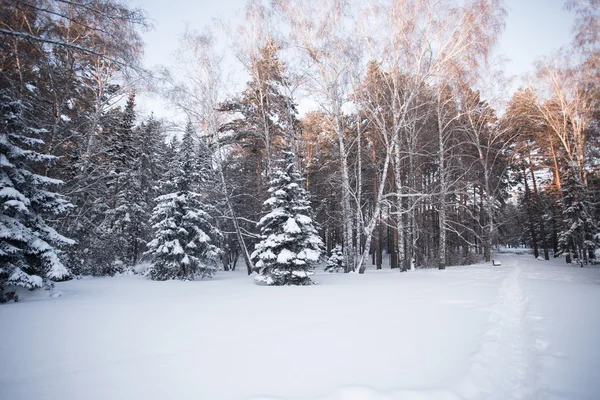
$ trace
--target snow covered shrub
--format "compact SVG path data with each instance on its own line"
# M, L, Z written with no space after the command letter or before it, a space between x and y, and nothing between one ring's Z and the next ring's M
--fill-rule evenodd
M5 291L3 287L0 286L0 304L5 303L11 301L17 302L19 298L18 297L17 293L13 291Z
M102 275L105 276L115 276L115 275L123 273L125 270L125 264L120 260L116 260L105 264L102 269Z
M315 263L319 260L323 244L317 232L311 217L312 211L307 191L302 188L302 178L297 169L295 155L289 151L285 151L283 160L279 160L278 165L273 171L269 191L271 197L264 202L264 207L267 212L258 223L261 233L261 240L256 246L251 258L256 262L255 266L259 271L259 275L254 278L258 284L273 285L309 285L313 283L310 277L313 273Z
M343 255L342 246L338 244L331 250L331 254L329 258L325 267L325 271L330 272L343 272L344 268Z
M471 265L476 264L482 262L484 258L481 254L477 254L476 252L468 252L462 256L462 260L461 265Z
M46 223L44 215L57 215L65 212L72 206L62 196L48 189L63 182L32 172L40 165L47 165L53 162L57 157L41 153L35 150L44 143L38 137L43 131L27 125L23 115L25 107L23 103L12 98L5 89L0 92L0 260L0 287L17 286L33 289L43 287L44 278L56 281L69 280L72 274L59 259L57 247L61 245L73 244L73 241L61 235Z

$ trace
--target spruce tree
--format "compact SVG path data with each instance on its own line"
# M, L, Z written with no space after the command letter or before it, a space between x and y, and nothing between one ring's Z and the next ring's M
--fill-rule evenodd
M139 128L141 132L138 136L140 143L140 170L141 184L146 204L149 208L150 214L153 208L148 205L152 205L158 189L157 185L165 168L165 163L168 167L168 164L163 157L168 150L163 133L163 126L152 114L144 121ZM170 161L170 157L166 159Z
M315 263L319 260L323 246L311 217L312 211L307 191L302 187L302 178L297 168L295 155L287 149L284 153L284 159L279 161L273 172L269 190L271 197L264 202L264 208L267 212L258 223L261 233L261 241L256 245L255 250L251 256L259 273L254 279L258 284L275 285L309 285L313 283L310 277L313 273Z
M58 245L73 244L72 240L61 235L46 222L45 216L62 214L72 207L70 203L62 196L48 189L63 182L36 173L37 169L55 161L57 157L41 153L36 150L45 143L38 137L43 131L29 125L24 117L25 102L16 99L6 90L2 90L0 95L0 300L4 299L4 286L20 286L32 289L42 287L44 279L55 281L67 280L71 278L71 273L58 257Z
M325 271L330 272L340 272L344 271L344 263L343 250L341 245L337 244L331 251L331 255L328 259L327 264L325 267Z
M148 275L154 280L166 280L171 279L192 280L197 276L210 277L217 271L216 264L220 251L211 241L221 235L212 224L207 205L203 201L203 196L197 191L199 183L204 179L202 169L198 162L197 146L192 135L191 125L188 125L179 149L163 179L161 187L164 194L158 196L151 220L154 230L153 240L148 243L148 254L154 258Z
M108 234L113 236L113 247L117 262L131 267L138 262L139 256L145 242L147 228L146 224L150 215L150 211L145 194L144 166L143 151L148 150L144 144L144 136L145 130L135 126L136 113L135 108L135 94L132 93L129 97L126 105L123 111L118 125L110 137L110 145L107 152L110 167L108 184L111 197L110 201L111 207L104 225ZM119 268L109 269L108 273L118 272Z

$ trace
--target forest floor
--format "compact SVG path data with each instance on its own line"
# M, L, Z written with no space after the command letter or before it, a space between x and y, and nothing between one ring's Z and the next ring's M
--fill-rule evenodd
M317 273L318 285L307 287L259 287L242 272L222 272L210 280L154 282L139 276L88 278L57 284L63 296L49 299L47 291L34 291L17 303L0 305L0 400L192 399L196 400L245 399L393 400L524 399L599 399L600 387L600 268L578 268L564 264L564 260L539 261L530 256L506 254L497 256L503 266L479 265L402 273L389 270L368 270L364 275Z

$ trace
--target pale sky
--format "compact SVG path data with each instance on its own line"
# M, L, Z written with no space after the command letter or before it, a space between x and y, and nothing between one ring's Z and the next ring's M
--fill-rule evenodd
M533 71L535 60L551 53L571 41L571 30L574 19L573 13L564 10L564 0L505 0L507 10L506 27L500 39L497 53L508 60L504 67L507 76L517 76L512 89L519 86L521 76ZM149 68L159 64L169 66L172 62L173 54L177 48L179 39L187 25L194 29L201 30L216 18L229 22L239 23L247 0L130 0L131 4L145 9L149 18L154 22L155 29L142 35L145 41L145 66ZM165 116L164 104L156 100L148 99L140 99L139 103L145 112L153 111L160 116Z

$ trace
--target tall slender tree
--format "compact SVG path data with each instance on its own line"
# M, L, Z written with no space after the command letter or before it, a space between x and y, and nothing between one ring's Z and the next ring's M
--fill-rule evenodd
M198 163L197 145L194 140L191 124L188 124L178 151L162 181L162 189L164 193L156 198L156 205L151 220L154 230L154 237L148 244L147 254L154 258L148 275L155 280L165 280L172 279L193 280L196 276L209 277L217 271L217 262L220 251L213 243L215 237L221 235L212 223L212 218L207 211L207 206L203 201L203 195L198 192L198 183L205 179Z

